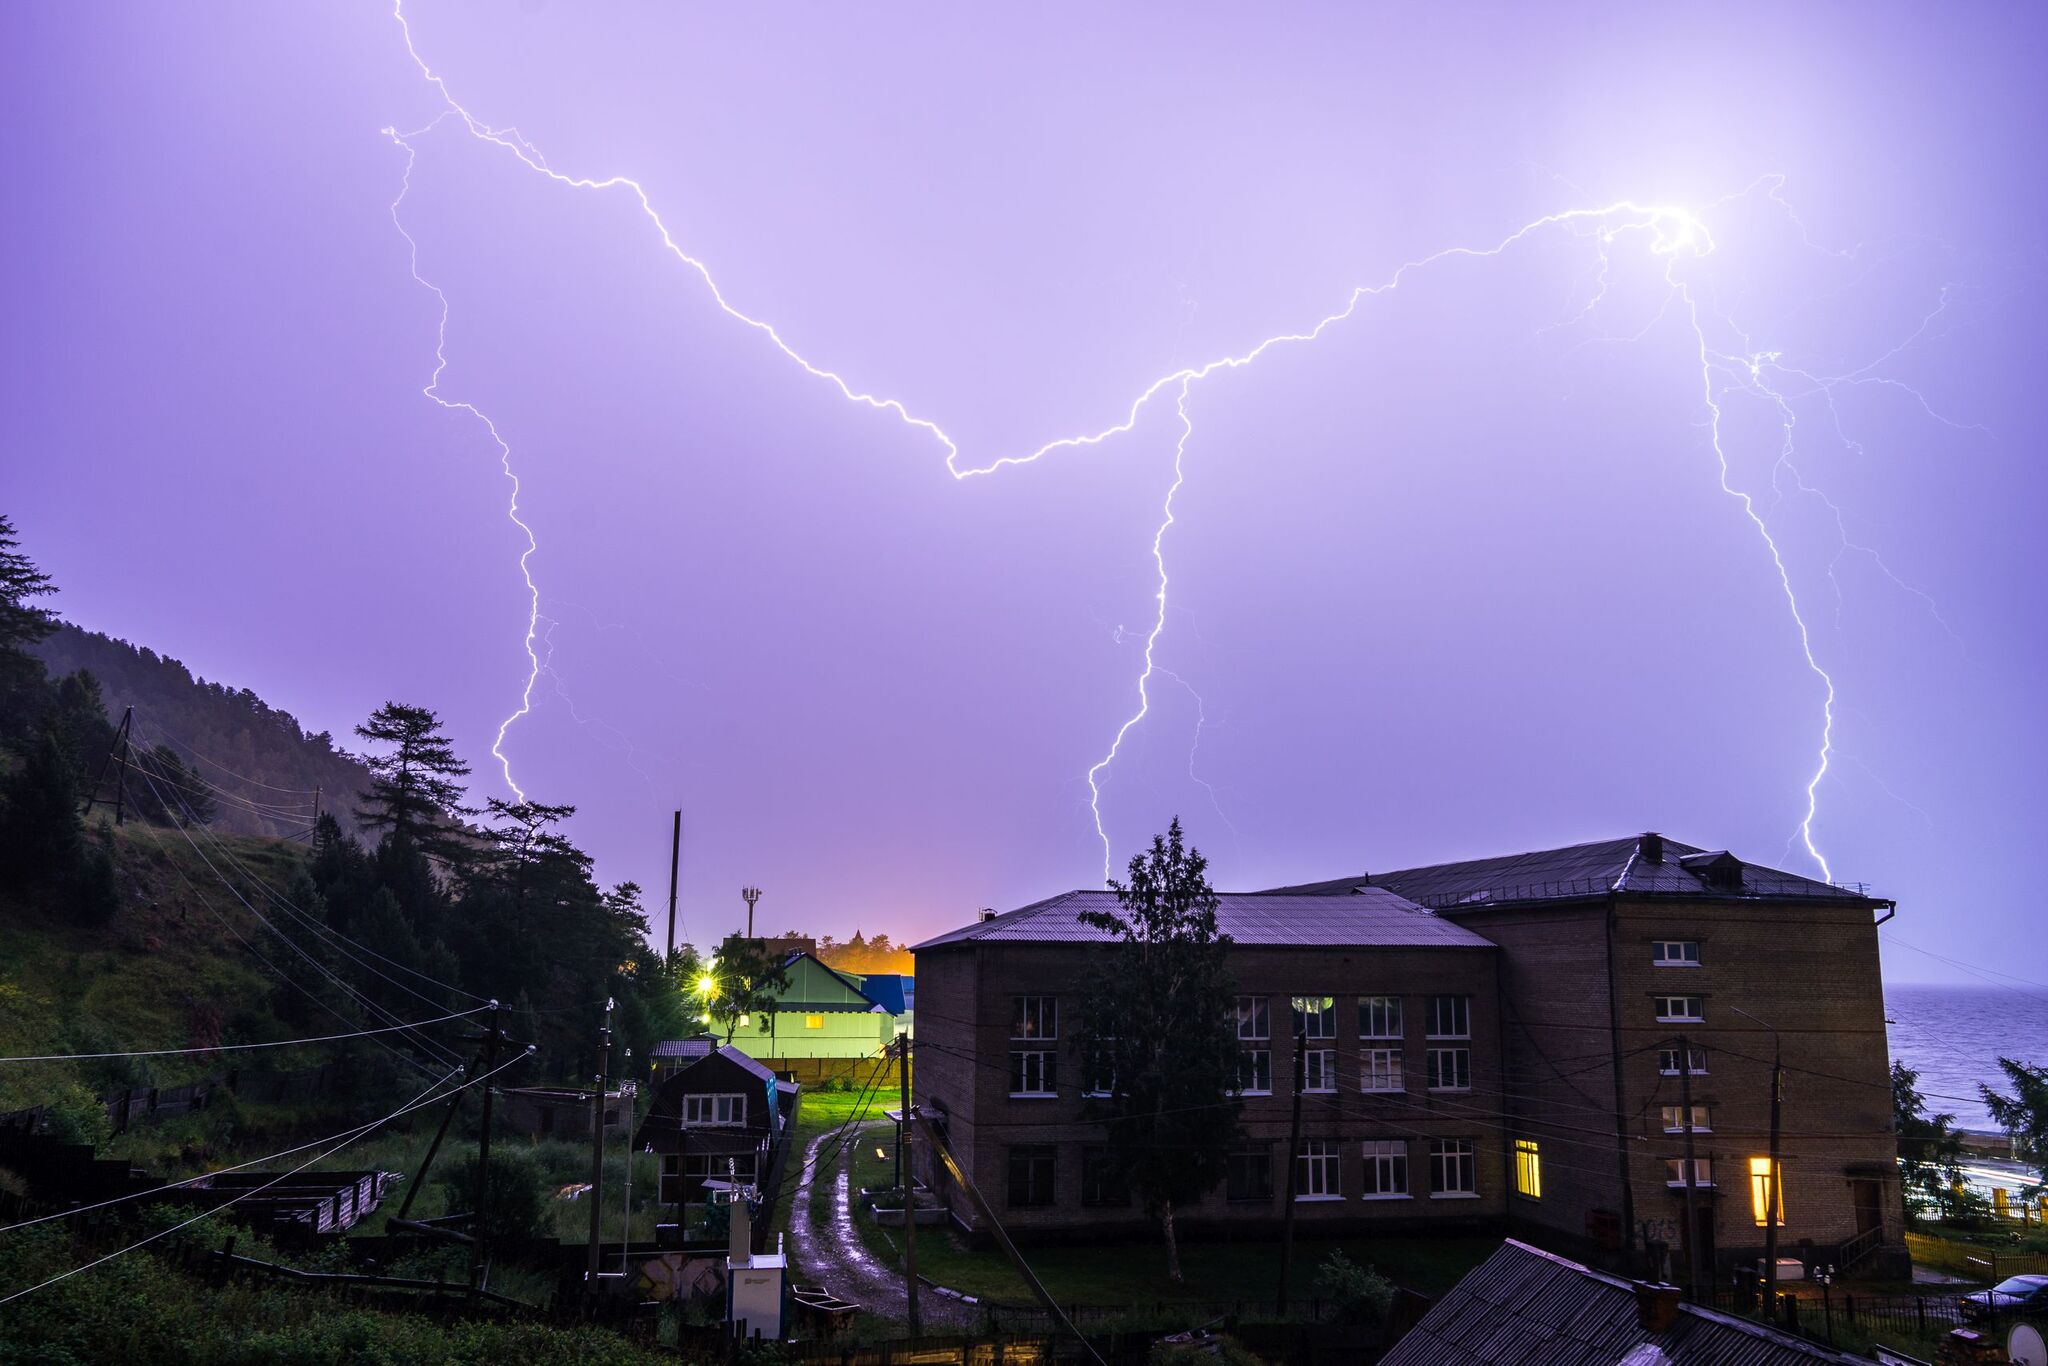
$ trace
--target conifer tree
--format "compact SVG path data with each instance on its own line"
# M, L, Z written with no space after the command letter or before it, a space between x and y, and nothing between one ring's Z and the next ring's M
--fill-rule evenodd
M470 773L469 765L456 755L452 742L441 730L436 713L426 708L389 701L355 731L363 739L393 747L389 752L366 758L374 780L355 816L366 828L388 831L394 845L447 860L459 857L462 848L446 831L449 817L474 814L462 805L465 790L459 780Z

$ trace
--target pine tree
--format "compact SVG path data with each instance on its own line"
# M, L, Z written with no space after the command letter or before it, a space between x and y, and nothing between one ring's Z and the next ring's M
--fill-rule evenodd
M394 844L445 859L459 858L461 847L446 830L449 817L475 814L461 804L465 791L459 780L469 774L469 766L457 757L433 710L389 701L355 732L363 739L392 746L391 752L366 758L374 780L355 816L366 828L387 830Z
M18 546L18 538L10 518L0 514L0 738L13 744L34 743L35 722L47 705L44 665L26 650L57 627L55 612L33 605L31 600L57 592L52 582Z
M1229 938L1218 931L1216 895L1207 881L1205 857L1185 844L1177 817L1146 853L1130 860L1128 883L1109 882L1121 910L1082 912L1078 920L1112 936L1116 943L1082 979L1079 1040L1089 1093L1108 1093L1090 1101L1091 1116L1105 1122L1107 1179L1129 1190L1161 1225L1171 1280L1182 1279L1174 1220L1175 1209L1203 1197L1223 1179L1229 1149L1237 1134L1236 1072L1239 1050L1230 1013L1236 990L1225 960Z

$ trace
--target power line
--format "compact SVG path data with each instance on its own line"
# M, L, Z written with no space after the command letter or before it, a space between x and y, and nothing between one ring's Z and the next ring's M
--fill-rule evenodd
M421 1028L476 1014L489 1007L475 1007L466 1011L456 1012L431 1019L377 1028L306 1038L239 1044L220 1044L207 1047L0 1057L0 1064L11 1063L190 1055L311 1045Z
M315 795L319 790L283 786L270 783L244 775L209 757L171 733L151 716L148 720L148 724L160 738L194 758L211 766L241 782L275 791L298 795Z

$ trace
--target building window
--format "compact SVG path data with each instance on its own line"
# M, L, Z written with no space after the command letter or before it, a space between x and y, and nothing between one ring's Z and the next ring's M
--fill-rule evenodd
M1399 996L1366 996L1358 998L1360 1038L1400 1040L1404 1037L1403 1030L1402 1002Z
M1768 1156L1755 1156L1748 1159L1751 1182L1753 1220L1758 1227L1763 1227L1766 1220L1766 1208L1775 1203L1774 1222L1781 1228L1784 1224L1783 1176L1782 1162L1777 1165L1774 1183L1772 1165Z
M1118 1178L1110 1167L1108 1149L1100 1147L1085 1147L1081 1155L1081 1205L1091 1207L1124 1207L1130 1204L1130 1192L1127 1184Z
M1659 940L1652 943L1652 965L1661 966L1696 967L1700 965L1699 945L1697 941L1673 941Z
M1476 1195L1476 1158L1472 1140L1430 1140L1432 1195L1438 1197Z
M1240 1051L1237 1078L1237 1092L1244 1095L1270 1095L1272 1090L1272 1055L1270 1049L1244 1049Z
M1050 1050L1018 1050L1009 1053L1010 1095L1024 1097L1044 1097L1057 1095L1057 1054Z
M1263 996L1239 996L1236 1001L1237 1037L1246 1040L1265 1040L1270 1038L1270 998Z
M1369 1092L1398 1092L1403 1090L1402 1050L1398 1048L1365 1049L1361 1056L1362 1075L1361 1090Z
M1056 996L1019 996L1013 998L1013 1022L1011 1038L1015 1040L1054 1040L1058 1038L1058 1013Z
M1531 1199L1541 1199L1541 1173L1539 1144L1533 1139L1518 1139L1514 1141L1515 1164L1515 1185L1517 1193Z
M1375 1140L1364 1143L1363 1195L1368 1199L1408 1198L1409 1194L1407 1144L1400 1140Z
M820 1014L806 1014L805 1019L805 1029L822 1029L825 1023L824 1016Z
M1675 1047L1666 1047L1659 1050L1659 1067L1661 1075L1678 1076L1680 1050ZM1695 1046L1689 1048L1689 1070L1692 1075L1706 1075L1708 1071L1706 1049Z
M1271 1152L1266 1150L1247 1150L1229 1153L1226 1160L1226 1195L1228 1200L1236 1202L1271 1202L1274 1192Z
M1106 1047L1099 1047L1089 1053L1086 1059L1084 1096L1098 1098L1114 1096L1116 1077L1113 1058Z
M1434 1039L1470 1039L1470 996L1446 996L1431 997L1427 1037Z
M750 1183L755 1179L757 1153L736 1153L732 1154L697 1154L685 1155L682 1160L682 1172L685 1177L700 1180L732 1181L742 1184Z
M1657 1019L1661 1022L1704 1022L1704 998L1697 996L1674 996L1658 995L1653 998Z
M1297 996L1291 1000L1295 1033L1299 1036L1311 1039L1332 1039L1336 1038L1334 998Z
M746 1121L746 1096L737 1094L684 1095L682 1121L684 1126L725 1126L744 1125Z
M679 1175L677 1156L667 1155L662 1158L658 1186L658 1197L661 1203L671 1205L679 1204L683 1199L683 1188Z
M1432 1091L1465 1091L1470 1089L1470 1049L1461 1047L1427 1049L1427 1088Z
M1337 1142L1326 1139L1308 1139L1303 1141L1297 1164L1297 1198L1341 1198L1340 1157Z
M1665 1161L1668 1187L1683 1188L1686 1184L1685 1161L1681 1158L1670 1158ZM1695 1186L1702 1187L1712 1186L1712 1161L1708 1158L1695 1158L1693 1166L1693 1182Z
M1314 1093L1334 1092L1337 1088L1337 1054L1335 1049L1309 1049L1304 1051L1302 1075L1304 1091Z
M1661 1106L1662 1123L1665 1133L1683 1133L1686 1127L1685 1107L1674 1105ZM1691 1109L1691 1129L1697 1133L1711 1133L1710 1107L1705 1105L1693 1105Z
M1012 1208L1048 1207L1054 1203L1056 1168L1056 1149L1048 1145L1020 1145L1011 1147L1008 1152L1008 1205Z

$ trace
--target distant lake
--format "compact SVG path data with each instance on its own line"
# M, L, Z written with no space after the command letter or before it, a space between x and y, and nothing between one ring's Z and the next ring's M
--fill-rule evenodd
M2048 1067L2048 991L2001 987L1894 984L1885 988L1891 1056L1920 1072L1918 1088L1927 1094L1929 1110L1953 1113L1960 1128L1989 1132L1998 1130L1979 1098L1980 1083L2010 1093L1997 1059L2001 1056Z

